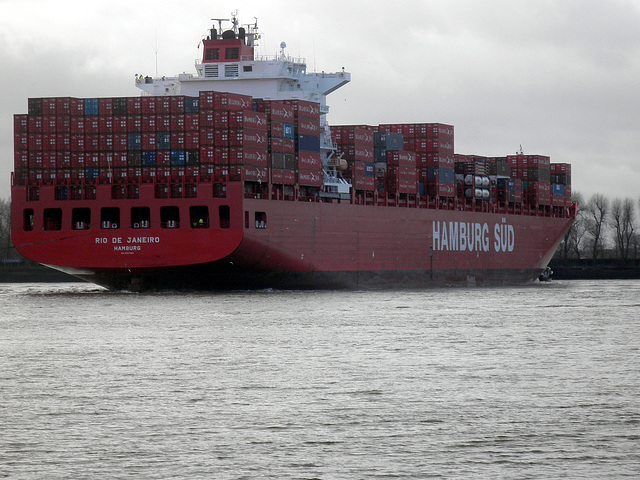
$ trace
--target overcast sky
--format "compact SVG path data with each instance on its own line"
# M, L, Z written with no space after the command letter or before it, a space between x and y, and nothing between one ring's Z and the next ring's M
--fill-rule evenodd
M242 1L91 0L0 0L0 191L0 198L8 198L13 159L13 113L27 113L27 98L57 96L94 97L140 95L133 85L134 74L156 75L156 51L159 76L194 71L194 60L202 55L198 45L212 23L210 18L227 17L238 8L241 23L253 23L256 16L263 34L258 54L276 54L281 41L286 41L288 54L306 57L309 71L338 71L343 67L353 75L351 83L328 96L330 124L361 124L439 122L455 125L455 152L499 157L516 152L521 144L525 153L549 155L552 161L572 163L574 189L588 197L597 191L611 197L640 197L640 0L398 0L391 2L377 0L306 2L282 0Z

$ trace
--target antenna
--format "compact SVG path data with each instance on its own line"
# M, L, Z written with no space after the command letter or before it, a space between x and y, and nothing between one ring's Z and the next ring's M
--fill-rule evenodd
M155 77L158 77L158 44L157 29L156 27L155 36L155 44L154 48L155 54Z
M520 150L515 153L518 155L523 155L523 149L521 144L519 149Z

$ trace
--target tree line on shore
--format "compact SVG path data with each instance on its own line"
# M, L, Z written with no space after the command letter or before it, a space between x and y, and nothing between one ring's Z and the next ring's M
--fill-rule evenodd
M640 199L626 198L616 198L612 200L600 193L593 194L586 202L580 192L574 192L572 200L578 204L577 218L554 256L554 261L585 260L597 261L603 259L615 259L624 262L638 260L640 253ZM11 244L10 199L0 199L0 260L18 260L20 256Z

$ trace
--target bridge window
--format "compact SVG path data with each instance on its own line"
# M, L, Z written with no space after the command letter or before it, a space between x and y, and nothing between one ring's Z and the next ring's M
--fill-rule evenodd
M74 208L72 211L72 229L79 230L85 229L89 229L91 220L91 208Z
M252 66L250 65L247 65L243 66L243 72L252 72Z
M228 60L235 60L239 59L239 48L227 48L225 54L225 59Z
M106 207L101 209L100 222L101 220L101 229L115 229L119 228L120 222L120 212L119 208L115 207Z
M210 48L206 50L205 55L205 60L219 60L219 48Z
M62 225L62 209L56 208L50 208L44 210L44 230L60 230Z
M164 207L161 207L160 211L161 217L161 227L170 229L175 228L179 228L180 224L180 215L179 208L175 206L168 206Z
M131 228L150 228L150 207L132 207L131 212Z
M190 210L190 220L192 228L209 228L209 214L207 206L191 206L189 210Z

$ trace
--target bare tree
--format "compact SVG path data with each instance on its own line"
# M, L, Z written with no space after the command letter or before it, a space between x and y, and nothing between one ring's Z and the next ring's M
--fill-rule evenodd
M611 209L611 214L609 222L613 230L616 248L619 256L622 260L628 260L630 245L633 238L635 229L634 225L635 205L632 199L627 197L623 200L617 198L612 202Z
M572 253L577 259L581 259L586 229L586 218L585 214L586 210L586 204L582 195L580 192L573 192L571 201L577 204L577 213L575 221L567 233L565 237L563 248L563 258L566 260Z
M609 200L602 194L596 192L590 199L586 206L585 212L586 230L591 238L591 257L594 263L602 252L604 240L603 230L606 225L607 216L609 212Z

